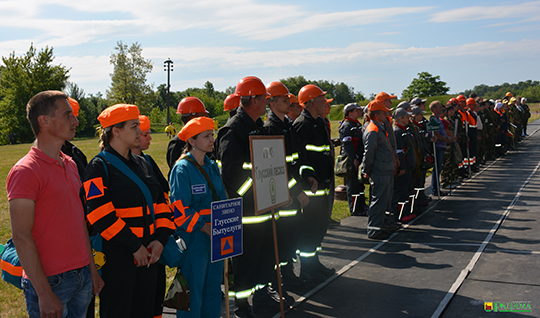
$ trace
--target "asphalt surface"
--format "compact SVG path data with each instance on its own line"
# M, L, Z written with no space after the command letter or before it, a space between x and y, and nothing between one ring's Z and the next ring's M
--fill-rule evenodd
M540 120L528 125L529 137L519 144L516 150L481 167L480 171L465 181L449 195L439 200L435 197L421 215L384 241L369 240L366 235L367 217L349 217L342 220L340 225L329 230L323 242L322 263L336 269L337 273L322 284L312 289L298 289L289 293L297 299L294 307L285 313L286 317L510 317L540 317L540 131ZM485 312L483 302L506 303L519 301L532 311L516 313ZM174 317L170 313L162 317ZM165 312L173 313L169 308ZM299 273L299 265L295 270Z

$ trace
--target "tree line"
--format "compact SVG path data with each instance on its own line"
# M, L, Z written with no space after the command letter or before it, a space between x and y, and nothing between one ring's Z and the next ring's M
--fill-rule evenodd
M153 68L152 62L142 56L142 46L138 43L128 44L118 41L110 58L110 62L113 66L113 71L110 75L112 82L104 94L87 94L75 83L69 81L69 67L54 64L53 47L46 47L38 51L32 44L24 55L18 56L13 52L6 57L2 57L3 63L0 67L0 144L6 144L11 140L22 142L32 142L34 138L26 119L26 105L32 96L43 90L59 90L78 101L80 106L78 136L93 136L99 123L97 117L106 107L119 103L137 104L142 114L148 115L152 123L167 125L167 84L161 84L156 87L147 83L146 76ZM223 101L227 96L235 91L235 86L230 86L223 91L216 91L211 81L206 81L202 87L170 92L170 121L180 123L180 116L176 114L177 105L184 97L193 96L201 99L212 117L226 117L223 110ZM346 83L323 80L311 80L301 76L278 79L287 86L291 93L297 95L300 89L307 84L315 84L328 93L326 98L333 98L333 103L342 105L352 102L365 102L374 98L372 93L367 99L364 94ZM463 93L467 95L474 91L478 95L488 98L492 96L501 97L508 91L528 97L530 101L540 101L540 82L531 80L514 84L505 83L498 86L479 85ZM427 72L421 72L402 93L403 98L418 96L427 97L447 94L449 89L439 76L434 76Z

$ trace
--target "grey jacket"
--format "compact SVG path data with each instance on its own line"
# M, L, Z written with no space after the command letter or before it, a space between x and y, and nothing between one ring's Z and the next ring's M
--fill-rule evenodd
M380 124L374 121L370 121L369 125L366 128L363 135L364 149L364 153L362 165L362 172L368 176L377 175L395 175L395 159L396 157L395 152L385 128Z

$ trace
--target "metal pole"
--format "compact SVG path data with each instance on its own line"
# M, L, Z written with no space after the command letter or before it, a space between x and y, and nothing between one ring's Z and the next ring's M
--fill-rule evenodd
M433 147L434 163L434 168L433 173L435 173L435 177L437 189L438 200L440 200L440 192L439 177L437 163L437 159L435 142L432 143ZM432 133L432 137L434 134L435 133Z
M472 176L470 159L470 150L469 145L470 147L469 140L469 134L468 136L469 129L469 125L467 121L465 124L465 125L467 140L467 160L468 164L469 178Z
M277 278L278 290L280 298L280 308L281 318L285 317L284 316L284 302L282 286L281 277L280 262L279 257L278 244L277 237L276 224L275 209L272 209L272 223L273 233L274 247L276 263L276 270Z
M167 123L165 124L169 125L170 121L170 114L169 110L170 106L170 77L171 67L173 63L173 61L169 59L164 62L166 64L167 68Z

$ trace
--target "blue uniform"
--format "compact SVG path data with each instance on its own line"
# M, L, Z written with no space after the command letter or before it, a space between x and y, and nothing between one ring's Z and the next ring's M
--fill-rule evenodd
M219 317L221 308L221 284L223 276L223 261L211 263L210 237L205 233L200 231L204 224L211 222L211 204L214 200L206 179L196 166L185 159L181 159L175 164L170 174L171 200L174 213L174 220L177 227L176 234L183 238L188 248L184 252L184 258L181 269L190 289L190 311L177 311L177 317ZM205 156L203 168L209 176L220 200L227 199L217 164ZM193 158L191 154L187 155Z

